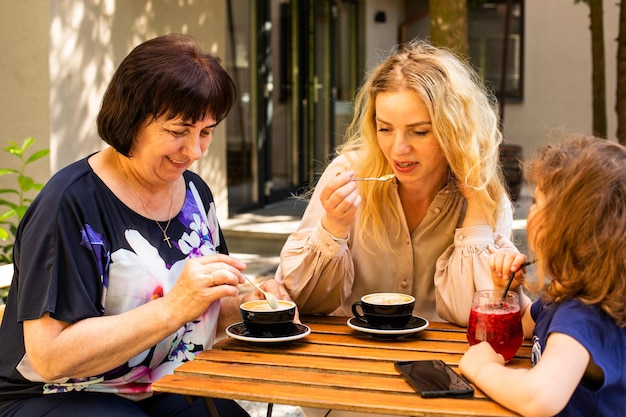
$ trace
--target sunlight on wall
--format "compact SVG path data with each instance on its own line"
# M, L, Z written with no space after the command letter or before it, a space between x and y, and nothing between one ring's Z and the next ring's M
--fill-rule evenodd
M106 146L97 133L96 119L104 92L119 63L135 46L148 39L171 32L185 33L196 37L208 51L225 59L225 4L211 0L180 0L176 1L158 0L135 1L112 0L57 0L50 2L50 79L51 134L50 138L51 168L53 173L61 168ZM208 182L214 192L217 201L224 201L218 207L220 218L227 218L226 153L225 130L218 129L208 154L192 168Z

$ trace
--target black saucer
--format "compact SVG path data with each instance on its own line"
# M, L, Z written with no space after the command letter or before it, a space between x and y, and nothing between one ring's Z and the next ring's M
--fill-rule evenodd
M412 316L408 323L404 328L398 329L383 329L374 327L363 321L355 317L350 318L347 322L348 326L355 330L371 334L388 336L391 335L406 335L416 333L425 329L429 326L429 322L424 318L417 316Z
M252 335L242 322L229 326L226 330L227 335L233 338L244 341L258 343L281 343L300 339L307 336L311 331L309 327L302 324L294 323L292 330L289 334L277 336L267 335Z

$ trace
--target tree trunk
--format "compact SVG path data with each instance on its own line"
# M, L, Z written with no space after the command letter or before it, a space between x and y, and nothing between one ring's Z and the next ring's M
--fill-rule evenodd
M618 38L617 63L617 94L616 101L617 123L617 137L620 143L626 145L626 7L625 0L621 0L620 5L619 31Z
M593 118L593 134L603 138L607 138L606 90L605 79L604 37L603 18L603 13L602 0L589 0L592 55L592 96Z
M432 45L446 47L454 51L461 56L465 57L469 57L468 24L468 15L467 0L430 0L429 4L430 8L430 33Z

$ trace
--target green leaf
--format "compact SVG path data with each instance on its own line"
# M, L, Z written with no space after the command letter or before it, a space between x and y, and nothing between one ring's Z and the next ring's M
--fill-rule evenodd
M17 206L14 202L2 199L0 199L0 205L3 205L8 207L15 208Z
M0 194L12 193L18 195L19 195L19 192L17 190L13 189L0 189Z
M32 155L25 161L25 165L35 161L41 158L46 156L50 153L50 149L43 149L36 152Z
M13 173L18 174L20 173L20 171L15 169L7 168L2 168L4 169L0 169L0 175L13 174Z
M0 227L0 239L3 240L7 240L9 238L9 234L5 229Z
M17 207L15 209L19 219L21 220L25 213L28 208L27 206L22 205Z
M21 188L21 189L26 191L31 189L34 183L34 181L31 177L22 175L21 174L18 178L18 183Z
M17 215L17 206L16 208L12 208L2 213L0 213L0 221L14 216Z
M26 151L35 141L36 140L32 137L28 137L23 141L21 149L23 150L21 151Z
M20 157L23 155L23 151L16 145L15 146L11 146L7 147L4 148L4 151L10 154Z

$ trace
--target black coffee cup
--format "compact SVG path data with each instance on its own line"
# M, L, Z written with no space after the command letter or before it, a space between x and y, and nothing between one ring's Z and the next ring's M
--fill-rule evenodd
M256 300L243 303L239 306L244 325L251 335L265 337L277 337L289 335L293 329L293 322L296 310L296 304L292 301L282 300L278 300L278 308L274 310L266 300Z
M407 325L412 316L415 300L413 296L401 293L372 293L364 296L352 305L352 311L355 317L373 327L381 329L402 329Z

